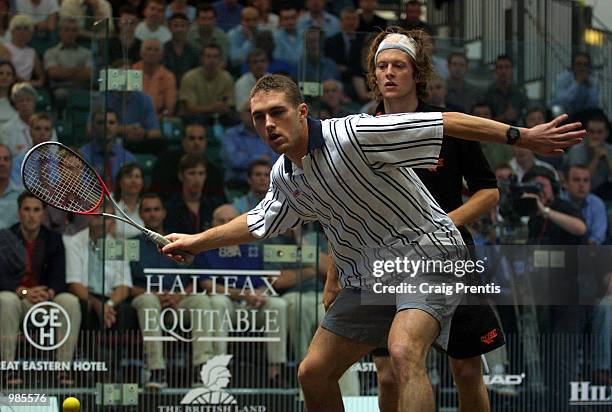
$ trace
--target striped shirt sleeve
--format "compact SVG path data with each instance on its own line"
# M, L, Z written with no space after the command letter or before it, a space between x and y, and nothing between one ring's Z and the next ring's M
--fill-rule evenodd
M259 238L268 238L276 236L285 232L289 229L302 225L305 221L292 206L283 192L277 188L272 178L271 184L266 196L255 208L248 212L247 217L247 223L249 230L254 237Z
M353 127L358 144L367 159L374 169L387 169L400 167L423 168L436 166L443 138L443 121L441 112L433 112L429 113L410 113L394 114L372 117L374 116L362 115L357 117Z

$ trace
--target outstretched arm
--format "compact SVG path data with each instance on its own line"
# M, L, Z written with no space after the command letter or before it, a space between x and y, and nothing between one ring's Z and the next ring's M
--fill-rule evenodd
M195 254L221 247L251 242L258 239L250 233L247 223L247 214L244 214L221 226L215 227L200 233L191 235L173 233L165 237L172 242L162 248L162 252L172 259L182 262L183 258L171 252L175 250L180 250Z
M530 128L519 128L521 136L516 145L542 155L558 155L563 154L563 149L580 143L586 133L579 122L558 126L567 119L568 115L561 115L549 122ZM466 140L483 141L506 144L506 134L510 126L500 122L455 112L442 112L444 134Z

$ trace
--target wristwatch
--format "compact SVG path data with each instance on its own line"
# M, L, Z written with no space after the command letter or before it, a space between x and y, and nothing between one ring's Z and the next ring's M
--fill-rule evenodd
M109 299L104 303L107 305L111 307L114 307L115 305L115 303L110 299Z
M545 207L543 211L543 215L545 219L548 219L551 209L551 208L547 206L548 207Z
M520 138L520 131L519 129L514 127L510 127L507 131L506 136L507 140L507 144L512 145L516 144Z

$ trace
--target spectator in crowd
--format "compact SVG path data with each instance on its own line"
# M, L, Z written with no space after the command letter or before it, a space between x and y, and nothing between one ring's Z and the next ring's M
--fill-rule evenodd
M213 357L213 343L209 340L199 341L198 337L206 337L208 326L198 325L192 317L194 312L202 315L212 310L210 296L193 292L193 283L187 275L163 275L162 281L152 280L153 287L148 291L148 283L144 270L150 268L179 269L180 265L157 251L157 246L142 234L138 237L140 245L140 259L131 263L133 286L131 292L134 297L132 305L137 312L141 332L144 337L162 337L160 325L164 318L160 315L163 309L170 308L179 310L183 309L192 328L192 360L194 383L201 382L199 375L201 365ZM166 367L166 360L163 353L163 345L160 340L144 342L144 348L148 378L144 388L159 389L167 386ZM162 225L167 214L161 199L155 192L143 195L140 207L140 215L146 228L163 235L167 234ZM214 329L219 331L222 317L218 316ZM179 290L176 286L176 282L180 282L185 287ZM156 322L149 321L152 316Z
M309 30L304 33L304 39L305 49L303 54L303 58L299 66L300 71L299 75L300 81L304 81L319 82L330 79L341 80L341 77L335 62L331 59L323 55L323 47L321 36L321 32L317 30Z
M257 9L253 7L245 7L241 13L240 25L239 25L228 31L230 65L235 66L239 66L243 63L245 58L254 46L254 39L258 29L257 28L259 17L259 13Z
M15 83L16 77L16 72L12 63L8 60L0 60L0 127L6 122L17 115L17 112L10 102L10 94L12 85Z
M571 68L565 71L558 76L555 87L555 94L551 103L561 105L567 113L574 114L591 109L596 109L599 105L599 91L600 87L595 77L591 75L591 58L589 54L585 52L579 52L574 55Z
M79 149L83 156L97 171L103 179L109 190L115 189L115 182L114 177L116 177L122 164L136 162L135 156L121 145L116 143L116 139L119 125L117 114L113 111L102 108L98 108L94 112L88 125L88 131L90 135L90 142Z
M115 36L110 37L108 44L109 61L113 62L127 58L128 62L136 62L139 58L141 45L141 41L136 37L135 32L138 21L138 13L130 4L124 4L119 8L118 31Z
M143 13L144 17L144 20L140 22L136 28L135 33L136 38L142 41L153 38L157 39L163 44L171 40L171 34L167 27L164 24L164 16L165 0L147 0L147 2Z
M212 214L214 209L220 204L218 198L203 195L204 184L207 178L206 166L206 160L202 155L196 154L187 154L181 158L178 168L178 177L181 183L181 193L176 195L169 200L167 206L168 213L164 223L164 226L168 233L198 233L203 230L211 227Z
M163 46L159 40L152 38L143 41L141 47L141 60L134 64L131 68L143 71L143 91L151 98L155 112L159 120L164 116L173 116L175 112L177 100L177 88L175 75L172 72L162 65L163 55Z
M11 92L11 103L16 109L18 115L6 122L0 129L0 143L6 144L10 149L14 156L27 152L33 145L32 139L30 135L30 117L34 112L38 95L35 89L28 83L23 82L13 85ZM52 140L57 141L57 136L53 130Z
M249 165L247 182L249 186L249 190L248 193L234 200L232 206L241 214L246 213L255 207L260 202L263 200L270 186L270 178L271 164L266 160L260 159L254 161Z
M259 12L259 16L258 29L261 30L272 31L278 27L279 21L279 16L271 11L271 0L252 0L251 2L252 6L256 8Z
M164 148L165 144L160 127L160 123L155 111L152 100L146 93L139 91L110 91L106 96L106 101L108 108L118 114L119 129L124 139L124 144L126 148L134 152L143 153L158 153Z
M71 236L62 236L66 254L66 282L68 286L68 291L77 296L81 304L81 311L83 315L85 329L111 328L124 331L130 307L125 301L129 297L132 284L130 266L128 260L117 260L105 259L102 253L104 249L102 242L115 239L115 219L107 218L97 215L89 215L88 220L88 227ZM112 214L116 212L110 202L106 202L104 212Z
M234 321L237 317L238 310L242 307L240 303L244 301L248 310L254 310L257 325L264 328L264 336L279 339L266 343L268 367L268 377L273 385L280 385L281 366L287 362L287 303L258 276L237 276L235 282L229 283L230 287L226 288L220 277L217 278L217 284L213 286L214 279L206 277L200 277L200 283L210 293L214 290L216 295L213 305L217 308L222 309L224 313L229 313ZM212 269L263 270L263 253L261 245L252 243L238 246L233 246L210 250L198 255L194 263L194 267ZM215 209L213 216L213 227L220 226L239 216L238 211L229 204L224 204ZM227 347L220 349L227 354Z
M363 34L356 32L359 22L359 16L354 8L344 8L340 14L341 28L340 32L326 39L324 43L324 55L335 62L342 78L342 82L346 85L350 85L353 71L350 67L355 63L351 59L363 45Z
M355 49L351 59L355 63L351 65L352 71L352 76L351 80L352 88L347 90L347 94L351 98L359 103L364 105L359 112L364 113L369 113L373 114L376 108L377 104L370 90L366 76L369 61L368 57L370 46L378 33L370 32L365 35L360 49Z
M0 209L2 212L0 215L0 229L8 228L18 222L17 203L17 199L22 190L22 188L14 183L10 179L12 163L12 158L10 150L6 145L0 143Z
M431 36L434 36L434 31L430 25L421 20L422 10L422 5L421 1L417 0L410 0L405 3L405 19L398 21L398 26L399 26L406 30L422 30Z
M306 12L301 15L298 19L297 26L298 31L302 33L311 29L318 29L324 32L324 38L328 38L333 36L341 31L341 24L339 18L325 11L326 0L306 0Z
M496 59L495 68L495 82L489 86L485 93L484 98L491 106L493 111L494 119L503 122L510 124L516 124L521 117L523 111L527 106L528 100L523 90L514 84L513 75L513 63L509 56L501 55Z
M170 16L168 23L168 27L172 35L172 39L164 45L163 56L163 64L175 77L177 91L180 86L179 82L186 72L198 66L199 62L199 52L191 46L187 41L187 35L189 28L189 22L185 14L177 13Z
M279 10L279 27L273 31L274 42L276 46L273 53L275 59L283 60L295 66L299 65L302 47L301 37L297 34L297 27L298 11L294 6L286 5Z
M31 18L25 15L16 15L11 20L9 27L11 34L11 41L3 45L8 51L12 62L16 70L17 76L17 80L29 82L33 87L42 87L45 81L45 77L43 67L34 49L28 46L28 44L32 38L34 24Z
M176 150L164 151L158 158L152 172L152 184L151 189L160 195L165 201L181 191L181 185L178 176L178 166L181 159L184 155L189 154L205 156L208 142L207 137L207 131L205 127L199 123L188 123L185 127L185 131L181 142L181 146L180 150ZM204 196L213 197L224 197L223 182L223 172L216 167L211 162L207 162L206 169L207 178L204 187Z
M481 93L479 89L465 80L465 76L467 68L467 59L464 53L454 52L449 55L447 59L448 62L449 76L446 82L447 92L446 102L451 105L457 107L462 112L468 112L476 102L481 100Z
M49 114L42 112L38 112L31 115L29 119L29 135L32 141L32 146L36 145L40 143L52 140L53 136L53 119ZM23 151L13 156L12 163L11 179L17 186L22 186L21 167L27 151Z
M171 16L175 14L183 14L188 20L188 22L193 22L196 18L196 7L189 5L187 0L172 0L166 7L165 12L165 16L166 20L170 20Z
M249 100L250 92L257 80L267 74L268 74L268 69L269 63L268 58L264 51L258 49L254 49L248 53L247 59L249 71L241 76L235 83L235 101L237 107L241 107Z
M343 85L341 82L333 79L322 81L322 90L321 101L322 105L329 113L330 117L343 117L353 113L358 112L358 107L356 107L352 104L350 99L344 94Z
M600 186L605 184L611 180L612 176L612 145L605 142L610 133L609 126L606 118L601 116L590 117L586 124L587 136L580 144L569 150L567 158L569 166L579 164L586 165L589 170L591 177L591 186L593 191L597 191Z
M59 12L60 20L66 17L70 17L76 20L78 27L78 36L84 38L91 38L93 34L92 30L93 24L96 21L108 19L109 29L112 32L114 28L112 5L106 0L62 0Z
M378 16L375 12L378 6L378 0L359 0L358 4L360 9L359 18L359 25L357 31L362 32L379 32L384 30L387 26L387 21L384 19Z
M197 17L195 23L191 25L187 37L188 43L200 54L205 46L212 44L218 45L221 51L222 57L221 61L224 66L228 59L229 53L229 42L228 35L221 28L217 26L217 15L214 8L207 4L200 4L197 10Z
M0 0L0 44L10 42L11 36L9 28L9 23L11 15L11 0ZM7 57L1 56L3 58Z
M69 93L70 89L78 89L87 90L90 86L90 82L92 66L92 56L91 51L77 44L77 40L78 26L76 18L70 17L61 17L59 24L59 43L55 46L47 49L44 55L44 67L49 78L49 85L53 92L56 104L63 108Z
M483 151L491 167L495 169L499 164L507 164L513 156L511 147L507 145L492 144L487 142L480 142ZM489 103L483 102L477 102L471 109L471 114L475 116L491 119L493 118L493 112L492 107Z
M218 0L211 5L215 9L219 26L226 32L239 25L241 20L241 13L244 7L236 0Z
M221 68L222 57L220 46L213 44L209 44L204 47L201 54L201 67L196 68L189 71L183 77L179 94L179 98L184 104L183 110L185 115L215 116L231 116L231 110L234 105L234 81L231 75L225 70Z
M276 46L273 32L266 30L259 30L255 36L254 41L254 48L262 50L267 57L269 62L268 67L268 72L279 74L281 73L293 78L297 78L297 65L284 60L275 58L274 53ZM248 71L248 66L245 61L241 68L242 75Z
M21 0L15 2L15 8L16 14L20 14L30 16L34 25L34 29L41 38L49 35L55 31L57 22L58 13L60 9L57 0Z
M126 163L120 169L115 178L116 186L113 195L114 200L117 202L118 207L122 210L134 221L138 224L143 225L140 215L139 210L141 200L140 198L144 188L144 175L142 167L135 163ZM123 222L116 222L115 232L118 238L131 238L137 236L141 233L139 229Z
M548 169L555 179L559 180L556 170L549 164L536 158L531 150L514 146L512 146L513 157L510 159L509 164L512 170L512 173L516 176L518 181L521 181L526 173L530 171L532 167L536 166Z
M570 167L566 173L565 182L565 192L561 193L561 199L568 201L576 208L581 211L587 228L587 240L589 244L596 245L602 245L606 239L608 223L605 204L599 197L590 192L591 186L590 170L585 165L575 165Z
M254 160L263 159L272 164L277 160L278 155L271 150L258 135L254 127L250 111L250 101L246 101L240 111L241 124L228 129L222 140L222 157L225 170L225 176L226 186L231 189L244 187L247 180L247 175L249 166Z
M558 181L548 168L535 166L523 177L522 182L534 181L541 184L542 188L539 194L525 194L524 197L535 199L537 205L536 214L531 217L528 224L529 234L529 244L560 245L576 245L584 243L583 238L587 232L587 227L582 218L580 211L566 201L560 198L560 190Z
M454 111L461 112L462 110L458 107L451 104L447 101L447 91L446 84L445 80L441 77L436 74L428 81L427 86L428 93L429 95L427 101L430 105L448 109L450 111Z
M16 242L24 249L22 271L12 272L3 267L3 280L0 284L0 308L3 314L0 318L0 336L3 336L1 361L14 361L19 327L25 314L33 305L47 301L53 301L62 307L68 314L70 321L70 332L66 342L56 350L56 361L69 363L73 358L80 328L81 316L78 298L66 292L65 255L61 234L47 229L42 225L45 213L45 204L25 190L18 198L19 222L10 228ZM61 372L57 378L61 386L70 386L74 384L68 372ZM12 386L22 384L20 377L14 374L7 378L7 383ZM61 340L67 334L67 325L63 321L56 339ZM7 245L1 245L5 250Z

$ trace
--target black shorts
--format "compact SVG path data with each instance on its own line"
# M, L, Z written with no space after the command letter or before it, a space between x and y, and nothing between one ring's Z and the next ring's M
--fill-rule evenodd
M451 324L447 353L450 357L458 359L466 359L482 355L500 347L505 344L505 337L498 319L490 305L484 304L480 305L459 305L454 313ZM372 351L372 356L389 356L389 351L385 348L378 348Z

